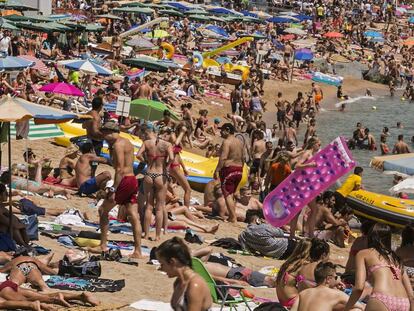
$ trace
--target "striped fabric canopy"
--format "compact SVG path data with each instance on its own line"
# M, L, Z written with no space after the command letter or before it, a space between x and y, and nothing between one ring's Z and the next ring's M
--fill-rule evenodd
M29 120L29 130L28 139L31 140L35 140L51 138L60 137L64 136L64 134L62 130L55 124L46 124L36 125L33 120ZM11 124L11 135L14 139L16 136L16 131L15 124L13 121Z

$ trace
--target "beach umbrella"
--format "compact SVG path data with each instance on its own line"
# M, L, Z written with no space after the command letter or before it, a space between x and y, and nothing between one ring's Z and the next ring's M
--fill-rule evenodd
M242 19L242 21L248 23L263 24L266 22L261 19L249 16L244 16Z
M221 7L218 7L214 8L208 9L208 12L215 14L232 15L242 15L242 14L233 10Z
M385 39L381 37L377 37L375 38L369 38L370 43L371 42L378 43L384 43L385 41Z
M255 18L259 18L258 14L256 14L253 12L252 12L245 10L241 10L241 13L245 16L247 16Z
M276 16L276 17L288 19L291 21L289 22L299 22L299 19L295 18L297 17L282 15L278 15L280 16Z
M207 29L216 33L224 37L229 37L229 35L225 29L221 27L213 25L209 25L204 28Z
M285 34L286 33L298 35L306 35L307 33L307 32L301 29L297 28L288 28L284 29Z
M138 118L150 121L154 121L159 120L163 118L163 114L165 110L169 110L174 120L178 120L178 117L162 102L145 99L136 99L131 102L129 116Z
M120 7L122 8L117 8L113 9L113 12L129 13L140 14L150 15L154 13L154 10L149 8L143 7Z
M86 24L85 30L88 32L99 32L104 30L104 27L99 23L90 23Z
M7 0L0 3L0 8L13 9L19 11L38 11L38 9L29 5L26 5L23 1L15 0Z
M288 23L292 22L292 19L288 17L272 17L267 19L268 22L277 23Z
M262 11L252 11L250 12L254 14L258 17L262 19L265 19L272 18L272 15L266 12Z
M196 14L204 15L208 14L208 12L204 10L200 9L193 9L183 12L185 15L198 15Z
M136 37L132 39L131 39L126 42L127 45L132 46L139 48L152 48L156 46L150 41L144 38L140 37Z
M21 55L17 57L34 63L34 65L32 68L40 71L46 73L50 72L49 68L46 66L44 62L37 58L33 56L29 55Z
M61 137L65 135L63 131L55 124L36 124L33 120L29 120L29 130L27 139L32 140L46 139L50 138ZM16 136L16 131L15 122L11 122L11 136L14 137Z
M100 18L114 20L124 20L118 16L111 14L104 14L102 15L97 15L96 18Z
M63 82L58 82L54 83L50 83L43 86L38 90L44 92L62 94L70 96L78 96L82 97L86 95L79 89L75 86L71 84Z
M403 42L403 45L409 46L413 46L414 44L414 38L410 38L408 39Z
M195 15L190 15L189 14L188 19L197 21L201 21L206 22L210 21L210 18L208 16L202 15L198 15L199 14Z
M379 32L375 31L368 31L364 32L364 34L365 37L376 38L382 38L383 36L383 34Z
M150 31L145 34L145 37L150 38L156 39L161 38L169 37L170 35L167 31L159 29L154 30L156 31Z
M36 124L53 124L65 122L77 118L77 115L66 111L32 103L21 98L13 97L8 95L2 97L0 100L0 122L8 122L8 128L7 132L8 140L8 171L11 172L11 128L10 123L13 122L27 121L33 118ZM11 237L12 235L12 231L11 229L13 212L12 211L12 190L11 177L9 180L9 229Z
M256 40L260 40L265 39L268 37L259 32L256 32L252 34L244 33L236 33L236 36L239 37L251 37Z
M169 64L159 62L158 59L152 57L146 56L137 56L139 57L122 60L124 61L122 62L127 65L144 69L147 71L163 72L167 72L169 68Z
M294 55L294 59L299 60L303 60L301 61L308 60L312 60L314 56L311 50L310 49L302 48L304 49L299 49L295 51Z
M327 38L343 38L344 36L344 35L338 32L328 32L323 35L323 36Z
M209 16L210 21L222 22L222 23L226 22L226 20L220 17L214 16Z
M170 9L162 9L158 11L159 15L164 15L180 17L184 17L184 14L176 10Z
M1 24L0 28L3 29L7 29L12 31L16 31L21 29L19 28L10 22L5 21Z
M83 72L89 74L94 74L104 76L110 76L112 75L112 71L88 59L87 60L79 59L73 59L75 60L59 61L58 63L69 69L70 69Z
M281 60L283 60L283 56L279 54L275 53L272 54L268 57L273 60L283 61Z
M6 56L8 57L0 58L0 70L9 71L16 71L31 67L35 65L34 61L29 61L25 59L19 58L20 57Z

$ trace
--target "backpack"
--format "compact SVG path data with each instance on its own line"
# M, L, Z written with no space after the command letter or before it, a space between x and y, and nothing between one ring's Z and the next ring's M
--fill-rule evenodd
M80 263L70 263L64 256L64 260L59 261L59 268L58 275L62 276L75 277L101 277L101 266L99 261L88 261Z

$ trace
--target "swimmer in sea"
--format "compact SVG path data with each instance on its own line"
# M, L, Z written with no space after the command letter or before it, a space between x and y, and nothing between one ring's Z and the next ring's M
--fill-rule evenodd
M366 89L366 93L365 96L369 96L372 97L373 96L371 91L369 90L371 89Z

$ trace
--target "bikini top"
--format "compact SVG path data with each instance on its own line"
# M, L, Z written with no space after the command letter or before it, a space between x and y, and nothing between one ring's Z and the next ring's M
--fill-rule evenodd
M372 274L372 273L381 268L389 268L393 276L393 279L396 280L400 280L401 276L401 270L400 268L393 265L385 264L378 264L376 265L371 266L368 268L368 272Z
M173 148L173 150L172 150L174 154L178 154L182 151L182 147L179 145L174 145Z
M297 275L295 279L297 283L298 284L304 282L302 283L307 283L305 284L312 287L316 287L317 285L315 281L311 280L307 280L305 276L300 274L301 275Z
M154 154L156 155L148 154L149 157L154 161L160 158L165 158L169 155L160 155Z

